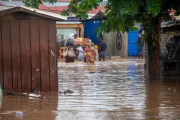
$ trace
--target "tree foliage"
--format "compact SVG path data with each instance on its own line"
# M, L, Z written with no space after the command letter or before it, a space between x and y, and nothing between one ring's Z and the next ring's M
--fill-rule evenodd
M52 4L56 2L58 0L23 0L23 2L25 5L26 6L34 8L38 8L41 3L42 5L42 2L47 2L52 3Z
M98 4L99 3L103 0L72 0L69 5L67 10L63 10L61 14L63 15L67 15L66 16L72 13L73 13L79 18L82 20L86 19L88 17L87 12L93 8L97 8Z
M100 29L98 30L99 32L103 31L107 32L112 31L121 31L126 32L130 30L134 30L134 22L136 21L141 22L147 34L151 33L153 39L158 39L157 32L159 25L160 27L160 22L158 23L156 22L162 18L170 17L169 16L168 9L172 8L177 10L177 14L178 13L180 9L179 4L180 6L180 0L108 0L108 2L106 6L105 7L105 13L108 19L104 21L101 25ZM98 7L98 4L103 1L101 0L72 0L69 5L67 10L65 10L60 14L66 15L70 15L68 14L73 13L82 20L86 19L88 11L94 8Z

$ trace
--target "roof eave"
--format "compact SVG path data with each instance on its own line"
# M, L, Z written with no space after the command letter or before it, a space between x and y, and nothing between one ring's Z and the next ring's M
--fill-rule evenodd
M24 12L35 15L39 16L53 20L58 21L63 21L68 20L66 18L62 19L64 18L60 18L49 15L44 14L36 11L36 9L32 10L34 9L30 10L25 8L21 6L15 6L17 7L14 6L10 6L13 7L6 10L0 11L0 16L5 16L3 15L11 14L15 12ZM42 11L45 12L47 11Z
M0 16L2 16L16 12L20 11L19 10L19 8L15 7L14 8L6 9L7 10L0 11Z
M20 7L20 11L28 13L39 16L50 19L58 21L63 21L65 19L62 19L51 16L39 13L36 12L36 10L33 11L23 8Z

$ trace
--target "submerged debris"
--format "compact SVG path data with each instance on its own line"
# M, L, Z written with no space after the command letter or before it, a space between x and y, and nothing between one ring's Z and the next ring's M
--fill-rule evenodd
M29 93L29 97L33 97L40 98L41 96L42 95L30 94Z
M68 92L66 91L62 92L65 94Z
M62 91L59 91L59 94L62 94Z
M33 89L29 92L32 93L39 93L40 91L36 89Z
M17 112L16 113L16 117L21 118L24 116L24 113L20 111L19 111Z
M64 94L70 93L69 94L75 93L71 90L68 89L63 92L59 91L59 94L65 93Z
M67 92L70 93L75 93L71 90L67 89Z

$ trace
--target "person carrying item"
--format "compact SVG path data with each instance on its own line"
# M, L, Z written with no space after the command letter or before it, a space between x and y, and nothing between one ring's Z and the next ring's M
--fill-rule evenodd
M66 42L67 50L64 52L65 60L66 63L73 62L75 62L76 56L76 47L74 43L75 43L75 34L73 33L71 33L67 41Z
M102 58L105 62L106 53L107 45L106 44L103 40L99 40L98 47L99 60L100 62Z
M74 45L75 39L76 34L72 33L71 33L67 41L66 40L66 45L67 47L72 46Z
M87 38L91 43L92 41L92 39L91 41L90 36L88 36Z
M88 41L87 44L87 45L84 52L84 57L86 58L86 62L90 64L96 64L94 62L95 60L96 52L92 42Z
M75 51L73 46L69 46L64 54L66 55L64 55L65 57L65 61L66 63L75 62L76 54L75 56Z

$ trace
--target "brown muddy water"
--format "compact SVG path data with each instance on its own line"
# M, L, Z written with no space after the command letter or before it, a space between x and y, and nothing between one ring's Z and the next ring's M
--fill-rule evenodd
M161 80L147 80L144 76L144 60L132 59L127 60L122 60L101 62L97 62L95 66L89 66L83 62L79 62L67 64L62 62L58 63L59 71L58 70L59 84L59 91L64 91L68 89L72 90L75 93L69 94L55 94L57 93L46 94L44 99L34 99L26 97L14 96L4 96L4 101L2 110L0 112L0 120L176 120L180 119L180 81L173 78L169 79L161 77Z

